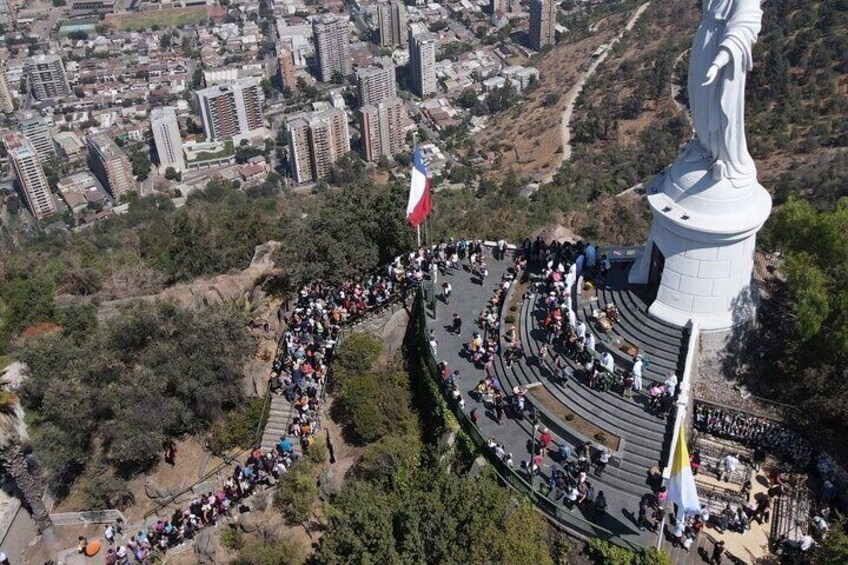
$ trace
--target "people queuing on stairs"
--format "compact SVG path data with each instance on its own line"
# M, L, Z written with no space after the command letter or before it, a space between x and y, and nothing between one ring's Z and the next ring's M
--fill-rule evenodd
M695 404L694 416L695 426L698 431L710 434L725 439L737 441L752 448L755 452L765 450L792 464L798 469L805 469L813 459L814 447L797 432L779 422L754 415L699 402Z

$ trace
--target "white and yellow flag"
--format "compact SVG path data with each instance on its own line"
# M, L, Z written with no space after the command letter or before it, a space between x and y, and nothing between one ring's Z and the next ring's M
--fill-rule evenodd
M678 517L700 513L700 505L693 474L691 469L688 450L685 437L685 427L682 421L674 451L668 487L668 501L677 504Z

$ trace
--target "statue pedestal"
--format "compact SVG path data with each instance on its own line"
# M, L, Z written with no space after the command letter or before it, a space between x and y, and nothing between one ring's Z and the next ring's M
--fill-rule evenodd
M648 310L651 316L681 327L695 319L705 331L725 330L751 319L754 313L754 301L750 291L756 235L771 211L771 197L755 179L742 186L733 186L728 179L715 180L711 174L711 163L695 154L698 142L693 140L670 168L654 180L648 188L648 199L653 219L650 233L641 258L631 269L629 279L632 284L647 284L659 278L657 298Z

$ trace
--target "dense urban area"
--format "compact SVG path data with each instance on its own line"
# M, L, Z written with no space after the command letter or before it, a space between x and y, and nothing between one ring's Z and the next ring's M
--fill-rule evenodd
M725 563L829 565L848 562L848 442L848 316L848 165L848 0L772 0L762 3L762 29L752 0L0 0L0 563L334 564L355 563L646 565ZM698 116L692 100L693 35L723 20L752 28L742 79L743 129L768 218L736 234L673 251L661 219L683 210L684 230L719 233L725 226L684 198L657 201L698 159ZM742 276L744 292L728 291L726 325L704 315ZM680 323L656 306L688 299L694 304ZM684 474L698 508L689 508L675 481ZM750 220L754 196L726 212Z

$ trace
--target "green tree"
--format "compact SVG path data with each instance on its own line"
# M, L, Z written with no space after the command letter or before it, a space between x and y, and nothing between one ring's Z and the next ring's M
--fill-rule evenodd
M318 492L317 481L313 474L314 470L313 464L307 458L300 458L295 464L291 466L281 478L275 496L275 505L281 510L288 521L293 524L301 524L305 526L311 515L313 506L317 498Z
M181 172L176 171L172 166L167 167L164 175L167 180L181 181L182 176Z
M55 288L53 281L44 276L34 276L26 278L14 278L4 281L0 287L0 335L9 336L15 334L31 324L52 319L54 312L53 295Z
M149 154L146 150L142 149L131 152L130 158L133 174L139 182L146 180L148 178L151 168L151 164Z
M848 563L848 533L846 533L847 524L844 516L837 514L836 518L833 522L826 538L816 545L812 552L810 562L814 565L828 565L838 563Z

